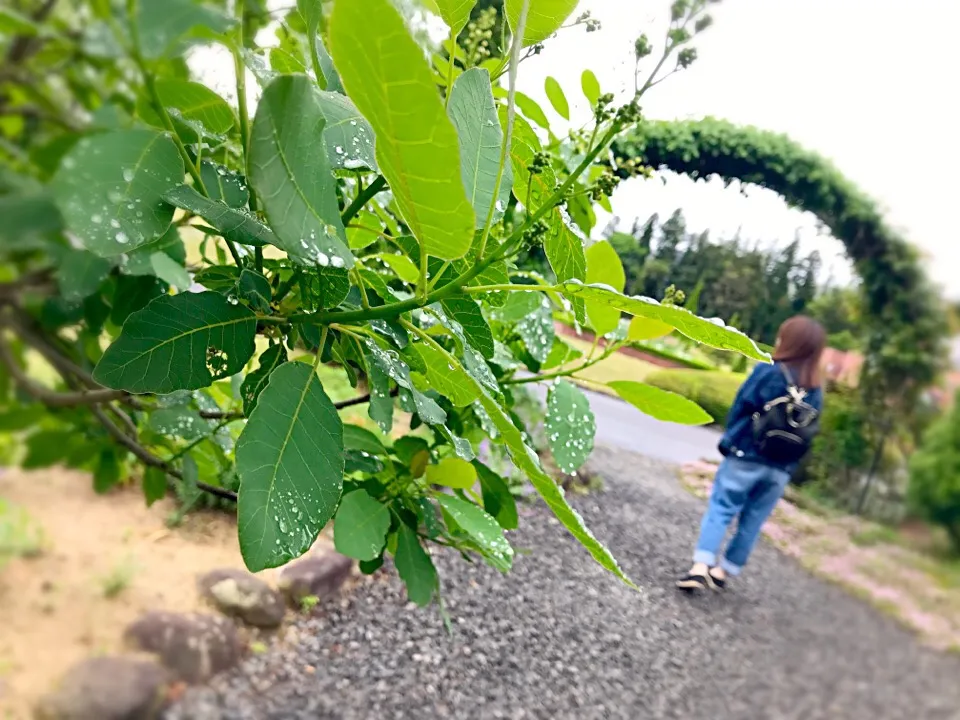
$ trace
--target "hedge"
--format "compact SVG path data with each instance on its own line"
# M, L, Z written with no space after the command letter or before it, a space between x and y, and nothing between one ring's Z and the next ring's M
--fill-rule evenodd
M719 371L704 371L680 369L671 369L654 372L645 378L645 382L661 389L674 392L694 401L713 417L716 424L723 425L735 399L737 391L747 377L742 374Z

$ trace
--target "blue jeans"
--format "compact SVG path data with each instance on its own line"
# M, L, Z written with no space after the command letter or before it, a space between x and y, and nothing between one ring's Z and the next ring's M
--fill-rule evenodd
M762 526L783 494L791 478L787 472L756 463L729 457L722 462L717 472L707 510L702 520L700 534L693 560L712 566L717 565L717 558L728 528L734 517L738 517L737 529L719 564L728 574L735 576L740 573L759 537Z

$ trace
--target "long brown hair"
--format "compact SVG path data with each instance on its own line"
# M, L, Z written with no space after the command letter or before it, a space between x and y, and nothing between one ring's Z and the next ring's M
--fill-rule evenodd
M788 319L780 326L773 355L773 360L787 364L794 374L794 380L802 387L810 389L820 387L821 383L820 363L826 342L826 332L820 323L806 316L799 315Z

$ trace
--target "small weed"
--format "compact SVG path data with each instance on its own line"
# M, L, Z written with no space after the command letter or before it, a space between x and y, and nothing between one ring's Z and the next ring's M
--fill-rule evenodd
M900 538L896 530L887 526L875 524L870 524L850 534L850 540L856 545L862 547L871 547L880 544L900 544Z
M254 641L249 644L250 651L254 654L258 655L266 653L269 647L264 643L260 641Z
M319 602L319 597L315 595L307 595L300 599L301 612L308 613L313 610Z
M102 590L105 597L109 599L116 598L128 588L132 581L136 571L134 564L129 559L116 565L106 576L102 577L100 581Z
M22 509L9 504L0 498L0 569L13 558L31 558L39 556L44 550L45 540L42 528Z

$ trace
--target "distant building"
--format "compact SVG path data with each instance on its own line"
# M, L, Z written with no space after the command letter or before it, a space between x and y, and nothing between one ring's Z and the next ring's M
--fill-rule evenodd
M821 363L824 376L827 381L856 388L863 363L863 356L856 352L847 352L831 348L826 348L823 354Z

